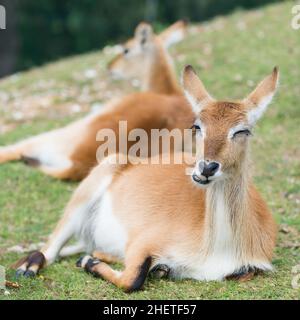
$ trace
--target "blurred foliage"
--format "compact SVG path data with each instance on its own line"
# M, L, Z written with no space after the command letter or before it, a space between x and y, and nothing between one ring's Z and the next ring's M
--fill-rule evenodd
M18 0L16 8L17 21L16 36L18 40L18 54L16 69L20 70L68 55L80 53L99 48L116 41L122 41L131 35L136 24L142 20L147 20L155 23L166 24L181 18L185 18L192 21L202 21L218 14L224 14L236 8L250 8L276 1L272 0L168 0L161 1L155 0L56 0Z

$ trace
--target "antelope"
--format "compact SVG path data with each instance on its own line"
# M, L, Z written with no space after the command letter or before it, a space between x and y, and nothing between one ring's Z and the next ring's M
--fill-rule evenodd
M161 43L164 48L168 48L172 45L184 39L187 32L186 28L187 26L186 22L179 20L161 33L158 36L160 43L153 41L151 46L145 47L141 46L139 39L139 33L143 32L147 38L153 33L148 23L140 23L135 32L135 37L126 42L123 46L122 53L118 54L108 65L108 69L113 79L133 79L138 78L141 82L141 87L142 91L150 91L165 94L183 94L174 74L173 62L169 55L166 55L166 51L161 47Z
M194 128L196 132L198 149L190 177L186 175L187 164L151 164L125 165L112 163L109 156L103 160L78 187L66 208L65 212L46 245L39 251L32 253L17 264L17 275L33 276L43 267L54 262L60 251L71 254L73 250L62 248L72 236L76 235L88 254L77 261L77 266L97 277L107 280L127 292L141 289L149 271L154 270L161 265L169 267L169 276L173 278L187 278L206 281L233 278L238 279L250 277L258 272L272 270L271 260L276 238L276 226L270 211L253 184L249 170L249 139L256 122L263 114L275 93L279 76L277 68L257 86L253 92L241 101L219 101L212 98L191 66L187 66L184 70L182 79L184 91L194 113ZM126 265L122 271L116 271L108 265L119 258ZM95 256L91 256L94 250L98 251Z
M130 40L126 50L130 47L130 53L126 51L111 64L110 69L122 63L123 67L127 64L132 68L133 63L137 65L135 72L139 70L148 70L147 88L153 92L133 93L120 99L114 100L106 104L105 108L61 128L26 139L13 145L0 147L0 163L16 160L20 160L38 169L44 173L55 178L65 180L82 180L97 163L96 152L103 141L96 141L97 132L104 128L109 128L118 133L119 121L126 120L128 125L128 132L134 128L141 128L149 132L152 128L161 129L184 128L191 122L193 116L190 106L186 103L177 83L172 67L170 58L165 48L183 38L185 31L185 26L183 22L178 22L158 36L154 34L150 25L142 22L136 29L134 39ZM128 142L129 146L134 142Z

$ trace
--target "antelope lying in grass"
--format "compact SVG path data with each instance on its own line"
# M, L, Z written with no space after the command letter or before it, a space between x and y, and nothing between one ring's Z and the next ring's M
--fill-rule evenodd
M36 167L44 173L58 179L75 180L82 180L97 163L96 152L102 141L96 141L97 132L105 127L118 132L120 120L127 120L128 132L134 128L142 128L148 132L154 128L159 129L166 128L170 130L174 128L182 129L189 126L193 116L190 106L186 103L177 84L168 53L165 48L183 37L185 30L185 23L179 22L166 30L159 36L155 36L150 25L143 23L137 27L134 38L127 45L127 50L112 63L110 67L122 64L124 72L126 64L131 67L136 64L135 71L146 70L148 77L145 81L148 89L154 92L135 93L113 102L107 104L104 109L85 117L62 128L41 134L10 146L0 147L0 163L16 160L22 160L26 163ZM129 148L134 142L128 140Z
M43 266L52 264L61 250L72 254L72 249L61 249L72 236L77 235L86 251L90 253L97 249L97 257L86 256L78 261L78 265L94 275L102 278L129 292L141 288L149 270L153 270L159 265L167 265L170 269L170 275L176 278L190 278L200 280L221 280L226 278L247 276L261 270L271 270L271 259L275 243L276 229L272 216L265 203L252 183L248 165L249 157L249 137L256 122L262 115L274 95L278 79L278 72L276 67L271 75L264 79L248 97L240 102L216 101L210 95L189 65L184 71L183 78L184 89L195 114L194 126L197 132L197 140L201 147L193 170L192 179L185 174L187 165L143 165L121 165L111 164L108 158L95 168L77 189L66 208L65 213L45 247L39 252L34 252L20 262L17 274L26 276L35 275ZM111 268L108 264L117 258L123 260L126 268L120 272Z

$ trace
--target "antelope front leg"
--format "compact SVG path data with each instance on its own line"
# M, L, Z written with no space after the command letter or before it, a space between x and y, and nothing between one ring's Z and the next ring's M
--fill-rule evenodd
M90 199L90 194L85 190L87 182L85 179L75 192L69 204L68 205L62 218L57 225L53 233L44 247L39 251L34 252L25 258L21 259L15 266L17 269L17 275L32 276L36 275L41 268L54 262L59 253L68 240L75 234L82 224L82 220L85 215L87 206L86 205Z
M16 160L21 160L22 152L24 151L24 147L20 144L16 144L16 145L7 146L3 147L0 147L0 164L11 161Z
M17 268L17 274L20 275L31 276L36 275L39 270L46 265L49 265L54 262L59 253L67 241L75 234L76 234L83 224L82 222L88 212L90 203L95 196L95 190L97 190L96 195L100 196L106 189L109 184L110 180L105 179L105 174L99 165L98 167L94 168L91 174L84 180L81 183L74 193L69 203L66 208L64 215L56 227L48 242L40 251L32 253L26 258L21 260L15 265ZM99 181L102 182L99 189ZM69 253L73 251L74 247ZM98 193L100 188L100 193Z
M39 271L41 269L47 265L49 265L54 262L60 251L65 244L74 234L76 230L76 220L78 219L78 215L75 211L73 214L67 213L61 220L56 227L54 233L50 237L46 245L39 251L33 252L26 257L20 260L15 266L17 268L16 275L19 276L31 277L36 275Z
M92 253L92 257L108 264L120 263L122 262L121 259L110 254L104 253L99 251L95 251ZM81 267L80 266L79 260L77 263L77 266Z
M151 256L146 249L140 248L140 250L136 247L131 247L126 256L125 263L125 269L122 271L118 271L113 269L106 263L96 258L94 258L88 255L83 257L77 262L77 266L83 268L87 272L91 274L96 277L99 277L112 283L123 290L128 293L141 289L144 283L150 269L152 260Z
M167 265L163 264L158 264L150 270L149 275L154 278L157 279L167 278L169 275L171 270L170 269ZM107 263L107 264L122 263L122 262L119 258L112 256L112 255L97 251L92 252L92 258L94 258L94 260L99 260L99 261ZM83 258L80 258L77 262L77 267L81 267L82 261Z

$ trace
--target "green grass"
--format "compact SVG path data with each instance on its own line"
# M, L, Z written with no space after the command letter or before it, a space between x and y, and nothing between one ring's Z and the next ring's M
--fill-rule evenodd
M183 281L148 280L144 291L127 295L105 281L94 279L75 267L76 257L60 261L42 272L40 278L20 280L21 288L11 289L9 297L0 292L0 299L207 299L299 299L300 291L291 287L291 268L300 262L300 249L287 247L287 243L300 241L300 151L299 147L300 93L300 30L296 31L290 27L292 1L264 7L256 11L237 12L227 17L219 17L202 25L198 32L191 35L182 43L171 51L177 62L176 67L179 72L184 64L189 63L195 66L212 94L220 98L243 98L263 76L271 72L273 66L279 65L281 73L281 84L279 92L264 118L259 124L252 142L255 182L269 205L279 225L286 225L290 228L288 233L280 232L274 258L275 272L257 277L252 281L241 283L231 281L206 283L187 280ZM62 125L74 117L66 112L68 105L78 101L77 97L85 87L89 90L88 101L81 104L87 107L92 103L106 100L108 87L112 96L120 92L133 91L128 85L108 80L104 66L111 57L109 53L96 52L65 60L1 81L0 91L9 94L7 104L1 103L0 113L4 124L17 125L14 129L0 137L0 144L7 144L27 136ZM8 267L22 255L7 252L7 248L18 244L27 245L44 241L56 222L76 185L54 180L17 162L0 166L0 264ZM24 117L23 122L17 124L11 117L16 92L23 101L33 96L42 97L50 91L55 102L55 109L38 109L34 119ZM80 76L88 68L96 68L98 75L96 79L86 79ZM14 271L8 269L7 278L14 281ZM38 85L41 79L49 81L48 85ZM71 90L66 96L60 93L67 88Z

